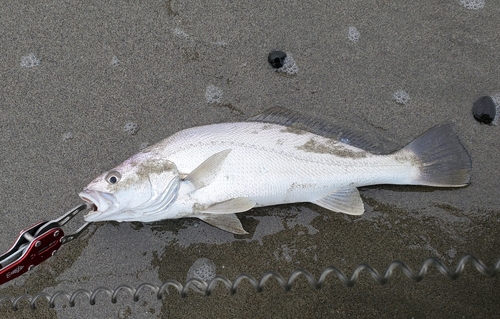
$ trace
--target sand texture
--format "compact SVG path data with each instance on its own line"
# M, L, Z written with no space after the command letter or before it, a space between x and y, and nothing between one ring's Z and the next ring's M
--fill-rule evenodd
M155 222L151 224L106 222L93 224L81 238L63 247L58 254L16 280L0 287L0 296L45 293L127 285L135 287L146 281L158 285L170 279L185 283L188 271L211 278L215 274L234 280L242 272L260 279L267 270L275 270L286 278L297 268L306 269L317 279L323 270L333 265L350 277L358 263L368 263L383 275L392 260L402 260L417 272L426 258L435 257L453 271L463 255L472 253L490 267L498 260L500 240L500 127L476 123L471 112L472 103L483 95L500 95L500 2L491 0L475 1L477 10L466 8L460 0L396 1L279 1L184 1L8 1L0 7L0 251L8 249L20 230L42 219L54 219L81 202L76 194L97 175L108 170L140 150L180 130L203 124L244 120L276 105L346 126L380 140L388 149L401 147L432 126L451 121L473 161L471 185L457 189L399 186L376 186L360 188L367 212L359 217L334 213L309 203L255 209L238 215L249 235L238 237L193 219ZM135 303L127 292L119 293L115 305L105 293L99 294L93 307L82 294L71 308L64 296L57 299L55 309L40 299L34 312L25 301L15 313L7 300L0 304L0 318L344 318L498 318L500 311L499 277L489 278L467 265L461 277L453 281L431 266L425 279L416 283L397 270L387 285L380 285L365 271L353 287L347 287L331 273L320 290L312 289L304 278L298 278L288 293L271 279L260 294L244 281L234 296L220 283L208 298L191 289L184 299L172 288L160 301L146 289ZM294 60L287 72L274 72L266 58L275 49L286 51ZM66 227L69 233L83 223L80 216Z

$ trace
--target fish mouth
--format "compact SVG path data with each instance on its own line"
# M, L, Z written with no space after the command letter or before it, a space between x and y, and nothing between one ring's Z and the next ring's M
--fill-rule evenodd
M85 221L90 222L102 221L107 220L112 220L112 216L117 210L117 202L116 198L113 194L97 191L86 189L79 193L80 198L86 202L92 204L93 209L88 214L84 216Z

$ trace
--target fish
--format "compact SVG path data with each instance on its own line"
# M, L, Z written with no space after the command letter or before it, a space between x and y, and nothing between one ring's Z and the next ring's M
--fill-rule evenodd
M471 158L455 132L451 123L440 124L430 129L401 149L388 153L374 151L376 144L358 134L350 132L316 119L308 119L293 111L276 107L245 121L214 124L185 129L174 134L132 156L114 168L103 173L88 184L79 194L80 198L94 207L84 218L88 222L108 221L129 222L151 222L168 219L189 218L198 218L211 225L235 234L247 234L236 214L258 207L295 203L310 202L331 211L352 215L364 214L364 205L358 187L384 184L407 185L421 185L437 187L462 187L470 184Z

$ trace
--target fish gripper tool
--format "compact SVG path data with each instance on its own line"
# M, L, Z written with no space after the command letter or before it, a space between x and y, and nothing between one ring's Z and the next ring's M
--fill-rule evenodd
M18 277L55 254L62 244L68 243L78 237L90 224L89 222L84 224L72 234L66 235L61 227L74 217L80 212L91 208L91 204L82 204L77 206L60 217L50 221L41 221L21 231L14 243L9 250L0 256L0 285L5 283Z

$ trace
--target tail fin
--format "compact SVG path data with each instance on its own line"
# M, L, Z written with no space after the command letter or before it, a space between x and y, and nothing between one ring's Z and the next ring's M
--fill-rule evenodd
M440 187L459 187L467 185L470 179L470 171L472 167L470 156L458 138L454 131L451 123L436 126L428 130L405 147L401 151L409 151L415 155L420 164L420 174L412 184L433 186Z

